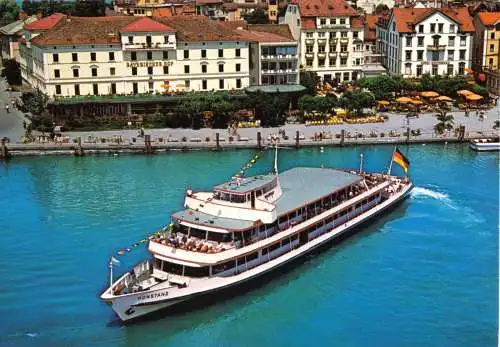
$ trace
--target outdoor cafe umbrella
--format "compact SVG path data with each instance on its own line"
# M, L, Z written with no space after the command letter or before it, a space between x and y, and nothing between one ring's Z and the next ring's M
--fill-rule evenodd
M421 104L425 103L420 100L411 100L410 102L414 105L423 105Z
M452 101L452 99L450 97L446 96L440 96L436 99L439 101Z
M386 106L391 104L390 103L390 102L386 100L380 100L379 99L378 104Z
M412 99L408 97L400 97L395 100L395 101L399 103L408 103L412 102Z
M456 92L458 93L456 94L464 96L472 94L474 94L474 93L468 90L460 90Z
M420 95L424 97L435 98L433 97L437 97L440 95L436 92L432 91L423 91L425 92L421 92Z
M468 94L470 95L466 95L465 98L469 101L477 101L483 99L483 97L479 95L475 94Z

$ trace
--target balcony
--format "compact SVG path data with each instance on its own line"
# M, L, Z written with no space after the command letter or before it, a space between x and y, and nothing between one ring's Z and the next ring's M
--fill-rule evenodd
M318 44L323 45L327 44L326 43L326 38L318 38Z
M349 25L347 24L327 24L323 25L319 25L318 28L325 29L345 28L349 28Z
M329 52L328 54L329 58L333 58L337 57L337 54L339 53L335 52Z
M332 37L334 38L330 37L330 45L334 44L332 45L334 45L338 43L338 38Z
M447 49L445 48L448 46L444 45L428 45L427 48L427 50L435 51Z
M308 58L312 58L310 59L314 58L314 54L312 53L305 53L305 57Z
M430 60L432 61L428 61L427 63L433 65L438 65L447 64L450 62L446 60Z
M171 42L165 43L166 42L162 43L125 43L123 49L124 47L124 50L159 50L170 49L174 49L177 47L176 46L175 42Z
M326 59L326 53L324 52L319 52L318 54L317 52L318 58L324 59L325 57Z
M340 42L343 43L349 43L349 38L347 38L343 37L345 38L340 38Z
M307 45L313 45L314 43L314 39L310 38L309 38L305 39L306 46Z
M340 52L340 56L343 57L348 57L349 53L350 52Z

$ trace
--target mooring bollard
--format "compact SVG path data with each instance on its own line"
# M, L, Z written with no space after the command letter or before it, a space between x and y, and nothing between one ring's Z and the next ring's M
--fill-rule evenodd
M345 131L343 128L341 131L340 146L344 146L345 136Z
M261 132L259 132L261 131L257 132L257 143L259 150L262 149L262 141Z
M151 135L147 134L149 135L145 135L144 140L145 138L145 153L147 154L151 154L152 152L151 139Z
M3 138L1 139L0 156L0 160L7 160L9 157L8 150L5 139Z
M297 150L300 146L299 131L296 131L295 146Z
M216 150L219 151L220 149L220 135L217 131L216 136Z

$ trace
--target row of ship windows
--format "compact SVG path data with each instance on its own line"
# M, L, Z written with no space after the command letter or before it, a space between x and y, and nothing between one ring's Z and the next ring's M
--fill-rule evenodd
M103 84L92 84L92 89L93 95L100 95L117 94L117 88L116 83L110 83L106 90L102 90ZM80 90L80 84L74 84L73 89L74 95L78 96L81 95ZM139 94L139 84L135 81L132 85L132 90L133 94ZM226 84L224 79L219 79L219 90L226 90ZM201 90L208 90L208 80L201 80ZM55 85L55 95L62 95L62 85ZM236 79L236 89L242 88L242 83L241 79ZM148 82L149 91L154 92L154 82ZM190 80L185 80L184 85L186 89L190 89ZM101 91L99 87L99 86L101 86Z
M52 53L52 60L55 64L59 62L59 53ZM72 62L79 62L79 53L71 53L72 57ZM190 59L190 50L183 50L183 59ZM146 60L153 60L153 51L146 51ZM90 61L97 61L97 52L90 52ZM135 61L137 60L137 52L132 51L130 54L130 60ZM109 61L115 61L115 52L108 52L108 57ZM224 49L218 49L218 55L217 53L218 58L224 58ZM241 49L236 47L235 52L235 57L241 57ZM202 48L201 53L201 58L207 58L207 50ZM168 51L163 51L162 56L164 60L169 59L169 55Z
M72 77L80 77L80 68L72 68ZM91 68L91 77L99 77L98 72L98 68L93 67L95 68ZM147 69L147 75L153 75L159 71L155 71L154 67L150 66ZM109 70L109 76L116 76L116 68L112 66ZM54 69L54 78L61 78L61 71L58 69ZM222 73L225 72L230 72L225 70L223 64L218 64L218 72ZM192 72L189 65L184 65L184 73L187 74L193 73ZM131 67L131 74L137 77L138 73L137 67ZM163 66L162 69L164 75L169 74L169 66ZM201 65L201 73L207 73L207 64ZM241 64L235 64L235 72L241 72Z

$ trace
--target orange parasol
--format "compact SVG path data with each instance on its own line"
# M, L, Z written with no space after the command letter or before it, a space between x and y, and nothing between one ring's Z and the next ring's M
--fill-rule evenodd
M450 97L446 96L439 96L437 99L437 100L442 101L452 101L452 99Z
M408 97L400 97L396 99L396 102L401 103L408 103L412 102L412 99Z
M468 94L470 95L466 95L465 98L470 101L477 101L483 99L483 97L479 95L475 94Z
M472 94L474 94L474 93L468 90L460 90L456 92L458 93L456 94L464 96Z
M432 91L423 91L425 92L421 92L420 95L424 97L435 98L433 97L437 97L440 95L436 92Z
M377 103L381 105L386 105L384 106L390 105L390 102L386 100L379 100Z

